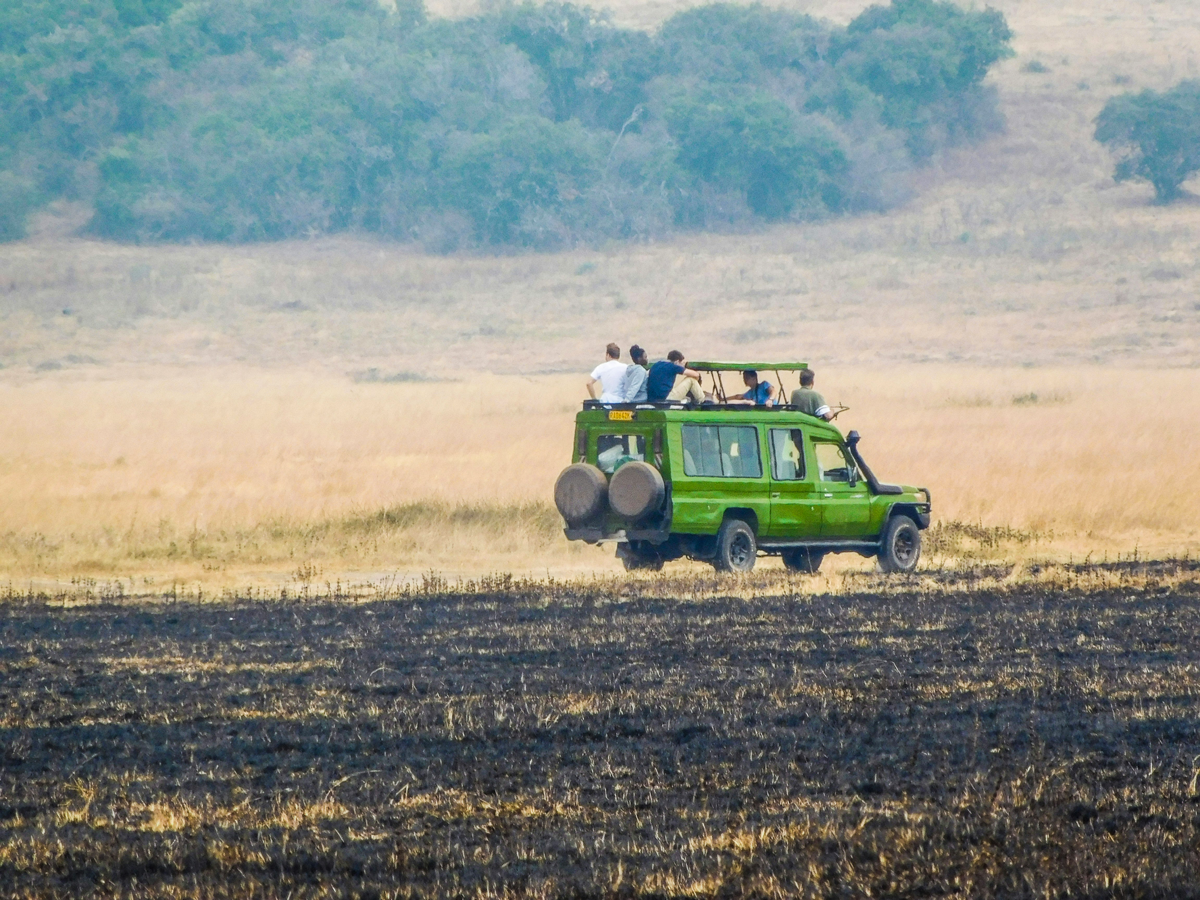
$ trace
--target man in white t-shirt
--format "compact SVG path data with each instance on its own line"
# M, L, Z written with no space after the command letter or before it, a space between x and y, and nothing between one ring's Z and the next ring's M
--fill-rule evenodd
M597 366L592 372L589 380L586 385L589 396L593 399L598 399L603 403L623 403L623 383L627 366L619 362L620 350L617 344L609 343L606 349L606 361ZM601 392L598 398L595 389L599 384Z

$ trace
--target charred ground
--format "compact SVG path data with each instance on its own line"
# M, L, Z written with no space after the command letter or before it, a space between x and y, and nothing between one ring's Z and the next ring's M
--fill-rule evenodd
M0 608L0 893L13 896L607 895L1194 896L1200 883L1200 589L1193 564L1038 572L1014 583L1001 572L899 583L866 579L839 595L805 596L802 583L776 575L753 582L430 583L392 599L192 602L143 599L75 605L11 596Z

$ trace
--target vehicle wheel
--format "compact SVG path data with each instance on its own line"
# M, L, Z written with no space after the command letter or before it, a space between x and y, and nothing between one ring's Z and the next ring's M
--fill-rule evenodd
M825 555L825 552L804 548L785 549L781 555L785 568L790 571L813 575L817 573Z
M753 568L756 560L757 546L754 533L747 523L739 519L727 519L722 525L717 535L716 544L716 553L713 563L717 571L740 572L750 572Z
M879 563L884 572L893 573L910 573L915 570L920 557L921 541L920 532L915 522L907 516L897 515L889 520L884 530L879 553Z
M661 509L665 495L665 487L663 477L653 465L639 461L632 461L620 466L613 475L608 488L609 503L613 511L628 521L636 522Z
M603 510L607 499L608 483L604 474L598 467L585 463L576 463L565 468L556 481L554 492L556 508L570 526L581 526L597 517Z

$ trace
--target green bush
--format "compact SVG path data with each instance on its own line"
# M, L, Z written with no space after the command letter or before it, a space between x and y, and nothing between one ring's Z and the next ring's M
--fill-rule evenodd
M442 206L464 212L473 221L478 242L488 245L560 246L571 243L573 215L577 215L583 192L590 188L599 173L600 150L592 136L576 121L556 123L541 117L531 116L509 120L493 132L462 137L446 155L442 167L445 189L441 192Z
M756 91L712 90L682 96L667 109L665 120L678 145L677 159L682 168L701 183L743 196L753 213L767 220L782 219L798 211L837 210L841 208L841 181L846 169L845 155L831 133L820 122L803 119L778 100Z
M375 0L37 0L0 10L0 164L9 201L2 237L18 237L30 204L64 196L93 203L95 234L134 241L267 240L352 229L423 242L434 249L568 246L611 239L648 239L678 228L724 227L882 207L903 194L903 175L945 143L970 139L995 120L994 102L981 83L990 66L1009 52L1003 17L927 0L903 0L867 10L847 28L759 5L714 4L681 12L653 34L615 27L600 13L567 3L508 5L462 20L427 19L419 2L403 0L388 12Z
M1200 80L1184 81L1166 92L1146 90L1136 94L1120 95L1109 100L1098 117L1095 138L1112 149L1118 156L1114 176L1117 181L1144 179L1153 185L1158 203L1167 203L1181 196L1183 183L1200 169Z

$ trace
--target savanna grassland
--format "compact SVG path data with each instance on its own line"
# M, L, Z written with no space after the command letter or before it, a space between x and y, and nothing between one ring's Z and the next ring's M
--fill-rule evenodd
M61 603L12 597L0 607L0 882L4 896L719 897L1191 897L1200 881L1198 596L1195 564L1042 568L1013 584L1003 566L897 580L861 574L841 592L813 595L807 581L764 572L740 582L707 577L451 584L441 581L336 599Z
M0 435L0 456L11 462L0 475L0 561L13 585L57 590L73 581L123 582L125 592L233 588L265 583L296 587L428 572L469 575L501 571L535 574L617 570L611 551L566 543L548 492L569 450L581 376L489 376L434 383L359 382L323 374L229 369L195 375L187 371L86 380L64 373L0 387L10 424ZM1119 555L1182 555L1200 546L1200 505L1187 477L1200 436L1200 375L1195 369L997 368L928 365L884 371L837 365L822 371L830 398L853 406L838 421L863 433L863 451L880 475L930 487L942 528L926 544L930 565L957 564L964 559L1115 558ZM830 560L828 576L871 563L850 557Z

